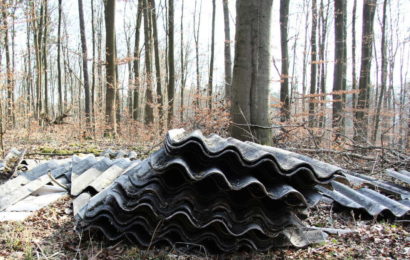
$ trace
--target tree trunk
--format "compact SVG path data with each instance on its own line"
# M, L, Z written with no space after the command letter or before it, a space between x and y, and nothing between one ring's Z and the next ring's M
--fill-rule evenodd
M95 63L96 55L96 44L95 29L95 25L94 4L94 0L91 0L91 20L92 40L92 59L91 88L91 116L93 124L93 131L95 135L95 91L96 79L95 75L96 71L96 61Z
M224 33L225 37L224 48L224 54L225 76L225 100L228 104L231 100L231 95L232 75L232 66L231 49L230 44L231 46L230 33L229 12L229 8L228 6L229 0L223 0L223 5L224 27Z
M208 105L209 111L210 113L212 109L212 105L213 85L213 79L214 63L214 59L215 39L215 17L216 7L215 0L212 0L213 11L212 12L212 22L211 41L211 45L210 64L209 70L208 89Z
M235 46L235 59L233 77L231 116L232 122L230 129L231 135L235 138L243 140L251 140L259 142L263 144L271 144L272 140L272 134L269 116L269 108L270 56L270 30L271 20L272 0L262 0L258 1L238 0L237 5L236 37Z
M161 82L161 74L160 57L159 53L157 25L156 9L155 0L150 0L150 4L152 9L151 16L152 25L153 33L154 56L156 75L156 88L158 108L160 129L162 128L162 124L161 119L163 116L163 108L164 106Z
M58 106L59 114L62 115L64 110L63 106L62 91L61 72L61 28L62 4L62 0L58 0L58 28L57 47L57 60L58 80L58 98L59 102Z
M372 137L372 142L375 143L377 138L377 136L380 120L380 113L386 88L387 80L387 66L386 43L386 14L387 0L384 0L383 5L382 29L381 48L381 87L376 109L376 112L374 122L374 129Z
M40 27L41 30L44 26L44 28L42 48L42 60L43 67L42 67L44 74L44 112L47 117L49 114L49 105L48 97L49 99L48 88L48 71L47 56L48 48L47 50L48 24L48 0L44 0L44 13L42 17L44 21L43 23L43 27Z
M358 96L357 107L355 111L355 119L354 123L355 131L354 139L357 141L361 141L363 142L367 140L367 124L368 118L367 114L369 106L370 78L371 61L372 57L373 35L373 22L375 13L376 5L376 0L364 0L363 7L363 21L362 32L361 63L359 85L359 91L360 91Z
M168 36L169 40L168 55L168 65L169 69L168 86L168 129L171 125L171 123L173 115L174 93L175 89L175 79L174 56L174 1L172 0L168 0Z
M7 8L8 4L5 0L2 0L1 6L4 32L4 45L6 57L6 79L7 85L6 89L7 89L6 109L7 119L6 124L6 128L11 128L14 124L13 125L14 103L13 96L14 88L12 79L13 75L11 69L10 53L9 46L9 41L8 16Z
M352 62L352 90L356 90L357 89L356 72L356 14L357 0L354 0L352 14ZM356 101L357 97L356 93L353 93L352 98L352 108L355 109L356 107Z
M151 46L151 27L149 21L150 14L151 10L148 6L148 0L143 0L144 4L143 8L144 16L144 27L145 49L145 62L147 82L146 87L146 98L145 113L144 120L146 124L152 124L154 119L153 110L153 104L152 81L152 64L151 59L152 55Z
M133 102L133 108L132 115L134 120L138 120L139 112L139 102L140 80L140 68L139 70L140 62L140 52L139 48L140 42L140 32L142 16L143 0L138 0L138 7L136 21L135 35L134 56L133 68L134 74L134 79Z
M184 15L184 1L181 1L181 9L180 30L180 65L181 75L180 100L180 121L183 122L184 118L183 119L184 111L184 98L185 80L186 82L185 75L185 71L184 50L184 29L183 25L184 21L183 19Z
M346 8L347 5L346 1L335 1L334 4L335 26L335 51L334 58L335 62L334 66L333 89L333 117L332 126L334 129L337 136L344 132L344 118L343 114L344 104L344 100L343 96L346 95L341 92L346 90L346 34L346 15L347 17Z
M116 0L104 0L105 8L105 18L106 40L106 108L105 112L107 125L107 129L106 134L115 136L117 131L116 126L116 112L115 110L116 106L115 102L116 84L115 54L115 4Z
M196 100L196 109L199 110L200 106L200 102L201 88L200 83L201 79L200 77L199 56L199 40L200 24L201 18L202 4L202 0L201 0L199 10L198 19L198 23L196 23L197 15L196 17L197 11L196 13L197 5L197 0L195 0L195 9L193 17L193 25L194 23L193 29L193 33L195 45L195 49L196 67L196 83L197 87Z
M83 80L85 99L85 110L86 124L88 129L90 126L90 111L91 113L90 104L90 92L89 85L87 57L87 48L85 32L84 23L83 5L82 0L78 0L79 14L80 33L81 39L82 54L83 76Z
M310 95L313 95L316 93L316 87L317 67L317 60L316 56L317 52L316 40L317 18L317 4L316 0L312 0L312 17L311 40L311 60L310 91ZM311 96L309 102L309 127L313 127L315 122L315 102L314 104L315 98Z
M280 121L283 122L289 120L290 114L289 89L289 73L288 68L289 68L288 45L288 24L289 6L290 0L280 0L280 25L281 47L281 60L282 58L281 67L281 87L280 92L281 110Z

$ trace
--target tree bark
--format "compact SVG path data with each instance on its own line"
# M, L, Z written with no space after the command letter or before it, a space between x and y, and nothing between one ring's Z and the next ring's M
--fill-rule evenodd
M91 123L90 116L91 109L90 108L90 94L89 83L87 57L87 46L85 33L84 22L83 5L82 0L78 0L79 16L80 32L81 40L82 54L83 76L83 82L85 98L85 115L87 128L89 128Z
M231 100L231 96L232 74L232 66L231 49L230 44L231 46L230 31L229 12L229 8L228 6L229 0L221 0L223 1L223 5L224 27L224 33L225 37L224 48L224 56L225 78L225 100L228 104Z
M317 67L317 52L317 48L316 44L317 44L316 38L317 22L317 4L316 0L312 0L312 17L311 40L311 60L310 91L310 95L313 95L316 93L316 87ZM315 102L314 104L315 98L311 96L309 102L309 124L308 122L309 127L313 127L315 122Z
M57 47L57 59L58 87L58 98L59 102L58 106L59 110L59 114L62 115L64 110L63 105L62 91L61 72L61 28L62 4L62 0L58 0L58 28Z
M116 87L117 81L116 83L115 46L115 4L116 0L104 0L105 8L105 18L106 40L106 108L105 113L106 117L107 127L106 135L114 135L115 137L117 131L116 126L116 106L115 101Z
M152 9L151 16L153 35L154 57L154 58L156 74L156 89L158 108L160 128L162 128L162 125L161 118L163 115L163 108L164 106L161 82L161 74L160 57L159 53L157 25L156 9L155 0L150 0L150 5Z
M334 4L335 26L335 51L334 58L335 62L334 66L333 89L333 117L332 126L334 129L337 136L344 132L344 118L343 114L344 104L344 100L343 96L346 95L341 92L346 90L346 38L347 34L346 29L346 19L347 13L346 8L347 4L346 1L335 1Z
M184 49L184 28L183 26L184 22L183 17L184 19L184 1L181 1L181 9L180 30L180 61L181 79L180 106L180 121L183 122L184 118L184 92L186 81L185 70Z
M280 94L281 110L280 121L283 122L289 120L290 114L289 89L289 70L288 72L289 67L288 46L288 24L289 6L290 0L280 0L280 26L281 48L281 85Z
M171 125L171 123L173 115L174 95L175 87L175 78L174 55L174 1L172 0L168 0L168 36L169 40L168 55L168 66L169 68L168 87L168 129Z
M386 14L387 0L383 0L383 8L382 27L381 50L381 86L377 104L375 117L374 122L374 129L372 137L372 142L375 143L377 138L377 136L380 120L380 113L383 101L384 95L386 91L387 77L387 66L386 43Z
M139 102L140 80L140 51L139 47L140 43L140 33L141 23L142 17L143 3L144 0L138 0L138 7L136 19L135 37L134 52L134 61L133 63L134 79L133 100L133 106L132 115L134 120L138 120L139 116Z
M145 49L145 62L147 82L146 90L145 111L144 120L146 124L152 124L154 119L153 110L153 104L152 81L152 64L151 59L152 55L151 46L151 28L149 20L151 10L148 6L148 0L143 0L144 4L143 8L144 16L144 27Z
M373 22L375 13L376 5L376 0L364 0L363 7L362 41L361 52L361 63L359 85L359 91L360 91L358 96L357 107L355 111L354 129L355 131L354 140L363 142L367 140L367 124L368 118L367 114L369 106L370 78L371 61L372 57L373 35Z
M201 88L200 84L201 78L199 63L199 40L200 24L201 18L202 4L202 0L201 0L199 10L198 18L198 22L196 22L197 16L196 17L197 11L196 13L197 5L197 0L195 0L195 10L193 16L193 25L194 23L193 30L193 34L195 45L195 50L196 70L196 85L197 89L196 98L196 107L197 111L199 110L200 106L200 102Z
M6 57L6 76L7 88L6 86L7 91L6 108L7 119L6 124L6 128L10 128L14 125L13 121L14 113L14 103L13 94L14 90L13 81L13 74L11 70L10 52L9 48L9 44L8 13L7 9L8 4L6 0L2 0L1 6L2 12L2 16L4 32L4 45Z
M208 104L209 112L211 112L213 103L212 101L213 89L213 81L214 63L214 59L215 39L215 19L216 7L215 0L212 0L213 11L212 12L212 22L211 41L211 46L210 63L209 70L208 89Z
M259 142L263 144L271 144L272 140L272 133L270 125L269 112L269 107L270 57L270 30L271 20L272 0L262 0L258 1L238 0L237 5L236 37L235 46L235 58L233 75L231 116L232 122L230 129L231 135L235 138L243 140L251 140Z
M357 89L356 70L356 16L357 4L357 0L354 0L352 14L352 63L352 90L356 90ZM356 107L356 101L357 97L356 93L353 93L352 98L352 108L355 109Z

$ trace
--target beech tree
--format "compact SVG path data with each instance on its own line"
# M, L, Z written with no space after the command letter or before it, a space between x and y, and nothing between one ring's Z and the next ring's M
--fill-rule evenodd
M107 133L115 135L117 131L116 127L116 106L115 102L116 86L115 51L115 4L116 0L104 0L105 8L105 17L106 39L106 108L105 112L108 128Z
M343 114L344 102L343 96L345 96L341 92L346 90L346 37L347 32L346 31L346 1L335 1L334 4L335 26L335 51L334 58L335 62L334 66L333 85L333 122L332 126L336 129L336 135L343 131L344 127L344 118Z
M261 0L259 1L237 0L237 12L235 46L235 54L232 89L231 121L230 132L233 137L243 140L251 140L259 142L263 144L271 144L272 140L272 133L270 125L269 110L269 93L270 71L270 36L272 4L273 0Z
M290 114L289 88L289 77L288 42L288 26L289 4L290 0L280 0L280 25L281 47L281 56L282 60L281 65L281 86L280 93L281 109L281 113L280 117L282 122L289 120Z
M354 131L355 129L354 137L356 141L361 141L363 142L367 140L368 133L367 132L367 125L369 104L370 86L370 74L372 54L373 42L374 35L373 28L373 22L375 14L376 6L376 0L364 0L363 5L363 14L362 33L361 56L361 61L359 85L359 93L354 117Z

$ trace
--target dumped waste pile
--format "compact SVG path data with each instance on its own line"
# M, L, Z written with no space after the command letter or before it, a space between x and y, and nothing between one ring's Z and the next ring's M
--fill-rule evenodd
M339 168L302 156L298 156L280 149L270 149L250 143L242 142L232 138L224 139L216 135L205 137L198 131L188 134L183 130L171 130L167 135L163 147L138 165L127 171L115 181L112 186L91 199L77 216L79 230L99 229L110 240L128 239L144 247L166 244L172 245L176 242L200 244L211 252L228 252L244 249L265 251L273 247L293 246L302 247L314 242L323 241L325 236L321 231L310 229L302 224L296 213L315 205L320 199L320 194L313 188L318 184L328 184L340 170Z
M189 133L179 128L168 132L161 148L143 161L138 160L135 152L116 152L107 150L99 156L87 155L82 157L74 156L70 158L36 162L22 160L23 153L14 152L18 164L25 164L27 171L10 170L17 176L0 185L0 220L22 220L35 211L68 194L73 198L73 213L76 218L77 231L98 230L110 241L126 239L144 248L165 246L198 245L210 252L231 252L244 249L252 251L265 251L275 247L293 246L300 247L323 241L326 237L325 228L317 228L306 225L303 219L307 210L322 201L327 202L375 216L381 215L408 219L410 208L410 191L407 187L410 176L406 170L389 169L385 172L394 178L394 183L351 172L306 156L281 149L214 135L204 136L199 130Z

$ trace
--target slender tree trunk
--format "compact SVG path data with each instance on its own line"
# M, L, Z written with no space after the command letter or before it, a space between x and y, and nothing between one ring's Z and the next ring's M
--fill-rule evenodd
M326 118L325 110L326 108L325 104L326 96L326 72L327 66L325 61L326 59L326 48L327 46L326 42L327 36L327 27L329 12L329 8L330 4L328 3L325 12L325 8L323 0L320 1L319 24L320 24L319 28L321 29L319 35L320 35L319 42L319 63L320 61L319 73L320 77L319 86L317 93L321 93L320 100L321 101L320 106L320 114L319 127L323 128L325 126Z
M334 58L335 62L334 66L333 89L333 116L332 127L335 129L336 137L344 132L344 118L343 114L344 104L344 95L342 92L346 90L346 38L347 34L346 29L346 15L347 17L346 8L347 4L346 1L335 1L334 4L335 26L335 51Z
M211 45L210 64L209 70L208 89L208 107L210 111L208 112L211 112L212 108L213 82L214 63L214 59L215 39L215 19L216 7L215 0L212 0L213 11L212 12L212 22L211 41Z
M169 69L168 86L168 127L170 128L173 115L174 100L175 82L175 78L174 55L174 1L172 0L168 0L168 36L169 40L168 55L168 65Z
M356 70L356 14L357 4L357 0L354 0L353 4L352 17L352 90L356 90L357 89ZM352 98L352 105L353 111L356 107L356 103L357 97L356 93L353 93Z
M159 52L158 39L156 9L155 0L150 0L150 4L152 8L151 16L153 33L154 56L156 75L156 88L158 108L160 129L162 129L162 122L161 118L163 118L163 110L164 106L161 82L161 75L160 56Z
M282 58L281 67L281 87L280 92L281 110L281 114L280 118L281 122L285 122L285 121L289 120L290 114L289 89L289 70L288 72L289 67L288 46L288 24L289 6L290 0L280 0L280 25L281 47L281 60Z
M95 63L96 55L96 46L95 27L95 23L94 4L94 0L91 0L91 20L92 40L92 63L91 84L91 115L94 134L95 134L95 91L96 79L95 75L96 71L96 61Z
M48 72L47 55L48 51L47 47L48 29L48 0L44 0L44 13L42 17L44 21L43 24L44 28L42 48L42 60L44 76L44 111L46 116L50 115L49 114L49 104L48 97L49 99L48 88ZM42 27L39 28L42 29Z
M184 51L184 28L183 26L184 22L183 17L184 19L184 1L181 1L181 9L180 30L180 67L181 73L180 102L180 121L183 122L184 118L184 99L185 79L185 72Z
M58 0L58 28L57 47L57 60L58 80L58 98L59 102L58 106L59 114L62 115L64 110L63 105L62 91L61 72L61 28L62 4L62 0Z
M383 0L383 10L382 27L381 50L381 87L376 109L376 112L374 122L374 129L372 138L372 142L375 143L377 138L377 136L380 120L380 113L386 88L387 80L387 66L386 43L386 14L387 0Z
M79 14L80 33L81 39L82 54L83 76L83 80L85 99L85 112L86 122L87 128L89 128L91 123L90 116L91 109L90 108L90 92L89 83L87 57L87 48L85 32L84 23L83 5L82 0L78 0Z
M116 0L104 0L105 8L105 16L106 38L106 109L105 113L108 127L106 134L110 135L115 135L117 131L116 126L116 115L115 110L116 106L115 102L116 84L115 54L115 4Z
M312 18L311 41L311 60L310 91L310 95L313 95L316 93L316 88L317 66L317 52L316 40L317 18L317 4L316 0L312 0ZM309 106L309 127L313 127L315 122L314 123L315 117L315 102L314 104L315 98L312 96L310 97Z
M309 8L308 4L304 1L304 8L306 8L305 28L304 41L303 59L302 78L302 92L303 96L302 103L302 112L306 111L305 99L307 84L306 85L307 77L307 60L308 54L307 56L308 48L308 30L309 24L308 26L309 16Z
M153 104L152 81L152 64L151 59L152 55L151 46L151 28L149 20L151 10L148 6L148 0L143 0L144 4L143 8L144 14L144 27L145 49L145 62L147 82L146 91L146 97L145 114L144 118L145 124L149 124L153 123L154 118L153 111Z
M138 120L139 112L139 102L140 80L140 71L139 67L140 63L140 52L139 48L140 42L140 33L141 23L142 17L143 3L144 0L138 0L138 7L136 19L135 37L134 54L133 70L134 72L134 81L135 83L133 93L133 109L132 113L133 117L134 120Z
M6 90L7 88L6 111L7 117L6 128L11 128L13 125L14 102L13 97L14 88L12 79L13 77L11 69L10 53L9 46L9 39L8 16L7 7L8 3L4 0L2 0L1 6L4 32L4 45L6 57L6 77L7 85Z
M371 61L372 57L373 35L373 22L375 13L376 5L376 0L364 0L363 7L363 23L362 32L361 63L359 85L359 92L357 104L357 108L355 112L355 132L354 139L357 141L366 141L368 136L367 131L367 124L368 118L367 114L369 106L370 78Z
M269 111L269 104L270 60L270 30L271 20L272 0L262 0L258 1L238 0L237 5L236 37L235 46L235 59L233 77L231 116L232 122L230 129L231 135L235 138L243 140L251 140L259 142L263 144L271 144L272 140L272 131L270 126Z
M200 102L201 88L200 83L201 79L200 77L199 56L199 40L200 24L201 18L202 4L202 0L201 0L199 10L198 18L198 22L196 22L197 16L196 17L197 13L196 11L197 7L197 0L195 0L195 9L193 17L193 25L194 23L193 29L193 33L195 45L196 69L196 83L197 87L196 100L196 107L198 111L200 107Z
M222 0L223 1L223 5L224 27L224 33L225 37L224 48L224 55L225 77L225 100L228 104L231 100L231 94L232 74L232 66L231 49L230 44L231 46L230 31L229 14L229 10L228 3L229 5L229 0Z

